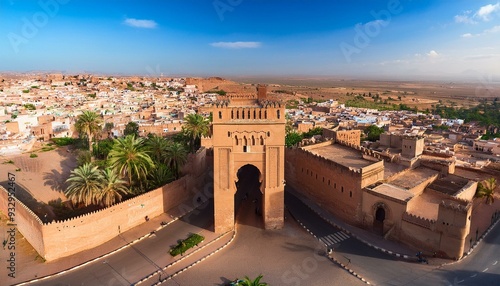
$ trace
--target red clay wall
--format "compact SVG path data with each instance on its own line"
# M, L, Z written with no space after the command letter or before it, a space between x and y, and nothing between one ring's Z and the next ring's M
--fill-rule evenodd
M18 229L39 254L48 261L67 256L95 247L115 237L121 232L128 230L145 222L145 217L153 218L173 208L186 201L192 201L194 195L198 195L197 191L203 191L203 186L205 182L205 174L201 168L195 168L187 175L169 184L136 197L112 206L105 209L63 221L59 221L43 224L36 215L18 201L16 201L16 221ZM0 209L3 213L7 213L8 192L0 186ZM205 148L189 158L199 166L206 158Z

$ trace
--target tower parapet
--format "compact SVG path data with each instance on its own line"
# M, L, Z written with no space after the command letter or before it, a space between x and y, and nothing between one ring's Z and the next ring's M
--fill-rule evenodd
M266 86L260 85L257 88L257 96L254 94L240 94L219 96L217 100L212 107L213 117L213 123L215 124L233 122L233 123L242 122L263 121L286 122L284 105L281 101L268 99L266 94Z

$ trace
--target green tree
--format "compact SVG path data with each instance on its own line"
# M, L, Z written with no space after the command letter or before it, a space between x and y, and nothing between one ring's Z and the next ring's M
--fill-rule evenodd
M87 163L79 167L78 167L72 171L69 177L65 182L69 184L64 193L65 193L66 197L71 200L74 204L78 204L82 203L86 206L96 203L98 200L97 194L101 187L102 180L102 176L101 172L98 167L91 164Z
M370 141L374 142L380 139L380 135L385 132L385 130L375 125L371 125L365 129L364 132L367 136L367 139Z
M286 113L285 118L286 118L285 133L288 134L292 132L293 130L293 125L294 123L292 117L289 113Z
M112 122L106 122L104 126L104 130L107 132L110 132L114 127L114 123Z
M152 189L154 189L162 186L174 180L174 175L172 174L172 170L166 165L162 163L157 163L159 164L155 164L156 168L148 174L148 187Z
M286 133L285 142L286 147L290 147L295 146L302 141L303 138L302 135L296 132L291 132L287 134Z
M102 171L101 186L100 190L96 194L96 200L103 204L105 206L109 206L117 202L121 201L123 196L130 192L126 186L126 181L120 179L117 173L113 169L107 168Z
M139 127L138 123L132 121L126 124L124 131L124 136L133 135L136 137L139 137Z
M173 173L175 178L178 179L180 176L180 171L183 165L187 162L188 152L185 147L185 146L180 143L174 142L170 144L169 145L166 151L166 158L165 162L167 166L171 169Z
M133 135L129 135L124 138L114 139L114 144L112 149L108 155L108 159L110 166L122 176L127 178L129 186L132 186L133 179L138 181L139 185L143 185L145 182L146 176L150 170L154 168L154 164L147 151L146 147L143 143L143 138L137 138Z
M23 105L25 106L24 107L28 110L36 110L36 109L35 105L31 104L32 103L28 103Z
M183 132L190 137L190 143L193 154L199 146L199 144L202 136L208 136L210 129L210 124L208 120L202 116L198 114L191 114L184 117L185 123L183 127Z
M101 140L94 144L93 152L93 156L101 160L106 159L109 153L113 147L114 143L113 139L107 139Z
M481 198L485 198L485 200L486 204L490 205L494 202L494 198L496 185L496 179L492 177L484 181L479 183L478 186L476 193L476 197Z
M169 144L169 141L161 137L156 135L153 135L147 138L145 145L146 144L150 156L155 163L165 162L167 149Z
M82 115L79 115L76 121L75 126L76 130L81 134L85 134L86 138L88 139L89 150L92 154L92 145L93 137L97 134L102 130L101 125L101 120L98 114L94 112L90 111L83 111Z

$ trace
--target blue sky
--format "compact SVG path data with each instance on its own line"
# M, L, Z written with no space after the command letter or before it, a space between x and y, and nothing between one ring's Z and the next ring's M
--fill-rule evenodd
M500 78L500 3L496 0L444 0L440 1L420 0L341 0L176 0L146 1L42 0L38 1L0 0L0 71L27 71L38 70L116 74L218 76L330 76L350 78L429 80L436 79L479 80Z

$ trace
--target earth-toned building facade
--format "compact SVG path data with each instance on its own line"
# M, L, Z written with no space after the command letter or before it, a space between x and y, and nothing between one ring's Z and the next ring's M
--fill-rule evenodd
M257 209L261 212L266 229L281 229L284 222L284 200L285 168L284 164L285 122L285 108L280 102L267 99L266 86L257 86L257 97L254 94L222 97L213 107L212 112L213 119L211 144L213 148L214 162L214 207L215 229L216 233L222 233L233 229L235 221L235 194L237 190L238 172L245 166L250 165L256 167L261 175L259 179L260 185L259 190L263 198L257 202Z

